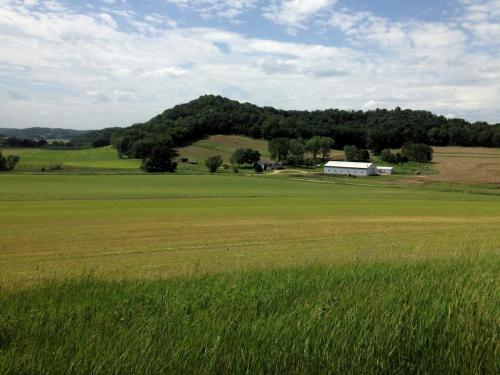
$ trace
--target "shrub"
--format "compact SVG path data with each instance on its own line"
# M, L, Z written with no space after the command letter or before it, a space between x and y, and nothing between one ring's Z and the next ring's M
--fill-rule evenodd
M0 171L9 171L13 170L20 159L20 157L15 155L10 155L4 158L0 150Z
M393 164L400 164L408 162L408 158L400 153L393 154L390 149L384 149L381 153L380 157L382 161Z
M59 164L54 164L50 166L50 169L54 171L57 170L62 170L64 169L64 165L61 163L57 163Z
M219 155L215 156L213 156L206 159L205 164L208 169L210 173L215 173L223 163L223 160L221 156Z

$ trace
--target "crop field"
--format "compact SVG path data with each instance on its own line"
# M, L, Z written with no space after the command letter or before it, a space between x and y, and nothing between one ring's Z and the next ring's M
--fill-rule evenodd
M477 195L469 189L445 189L440 185L385 184L383 178L363 179L301 177L287 174L250 176L228 174L188 175L107 174L103 175L0 173L0 374L129 373L334 373L338 374L359 373L498 373L500 369L500 197L495 190Z

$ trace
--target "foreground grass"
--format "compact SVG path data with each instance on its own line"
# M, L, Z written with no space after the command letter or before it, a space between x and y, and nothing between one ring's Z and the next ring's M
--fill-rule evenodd
M142 373L311 373L361 374L366 373L408 374L415 373L496 374L499 370L499 262L497 258L400 264L350 265L330 268L311 267L151 281L103 282L91 277L42 285L19 292L0 293L0 374L34 373L41 374Z

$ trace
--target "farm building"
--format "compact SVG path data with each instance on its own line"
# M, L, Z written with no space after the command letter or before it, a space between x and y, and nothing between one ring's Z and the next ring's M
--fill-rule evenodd
M373 163L350 162L338 161L331 161L326 163L324 167L324 173L327 174L337 175L360 176L371 176L377 174L377 169Z
M376 167L378 175L392 175L394 172L394 168L392 167L388 167L378 166Z
M280 162L266 161L260 160L260 161L256 163L259 164L262 168L264 171L268 171L284 169L284 168L283 164L279 163Z

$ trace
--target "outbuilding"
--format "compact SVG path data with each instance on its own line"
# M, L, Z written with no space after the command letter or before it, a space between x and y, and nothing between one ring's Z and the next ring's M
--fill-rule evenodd
M324 173L334 175L359 176L371 176L377 174L377 169L373 163L352 162L338 161L331 161L326 163L324 167Z
M392 167L377 166L376 168L379 175L392 175L394 172L394 168Z

